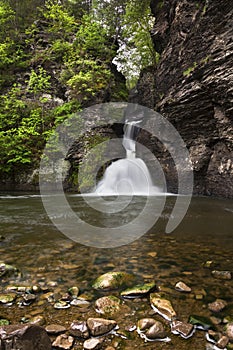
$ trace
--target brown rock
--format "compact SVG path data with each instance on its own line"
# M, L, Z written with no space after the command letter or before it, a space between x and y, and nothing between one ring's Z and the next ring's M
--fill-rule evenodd
M117 323L115 322L117 321L100 318L90 318L87 320L87 324L90 331L91 335L95 336L99 336L109 332L116 327Z
M5 349L36 350L52 350L51 342L45 330L39 326L31 325L12 325L8 326L0 327L0 338L1 350Z

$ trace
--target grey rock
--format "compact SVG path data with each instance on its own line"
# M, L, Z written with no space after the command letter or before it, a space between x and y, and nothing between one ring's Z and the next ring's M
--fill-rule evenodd
M115 328L117 324L116 321L112 320L105 319L101 318L90 318L87 320L87 324L90 331L91 335L95 336L99 336L105 334L109 332Z

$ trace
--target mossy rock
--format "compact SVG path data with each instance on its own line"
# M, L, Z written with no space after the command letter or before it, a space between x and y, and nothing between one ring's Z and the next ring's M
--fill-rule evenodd
M156 285L155 282L151 282L149 283L141 284L127 289L120 293L123 298L134 298L143 297L156 289Z
M134 280L134 276L125 272L113 271L114 272L109 272L102 275L96 279L92 285L93 288L96 289L106 290L117 289L121 287L121 286L128 285Z

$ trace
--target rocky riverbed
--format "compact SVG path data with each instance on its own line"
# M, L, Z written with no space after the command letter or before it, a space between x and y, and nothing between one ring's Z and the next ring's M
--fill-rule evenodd
M103 349L107 350L120 349L154 349L195 349L233 349L233 307L232 296L233 288L231 271L214 269L215 261L207 260L199 267L213 284L208 287L194 283L192 271L183 271L180 275L172 272L168 281L156 280L155 276L144 276L144 282L136 283L139 276L121 271L110 271L96 278L87 289L76 284L64 285L61 280L72 272L78 273L79 267L72 264L63 265L63 274L59 273L54 280L50 279L46 269L41 269L32 280L28 275L27 282L23 281L22 274L17 267L1 262L0 267L1 284L0 297L0 327L1 350L8 348L13 350L17 343L25 350L29 349L27 342L29 338L31 349ZM149 252L148 257L157 258L157 252Z

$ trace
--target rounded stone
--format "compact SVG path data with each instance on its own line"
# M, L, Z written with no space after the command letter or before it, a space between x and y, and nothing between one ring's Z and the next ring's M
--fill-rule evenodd
M112 314L120 310L121 300L118 298L114 296L105 296L96 300L95 305L95 307L98 313L103 314Z
M101 348L102 346L103 340L105 339L101 338L91 338L87 340L83 343L83 349L86 350L97 350Z
M56 324L49 324L51 325L47 325L45 328L46 332L49 334L58 334L66 332L66 328L64 326Z

